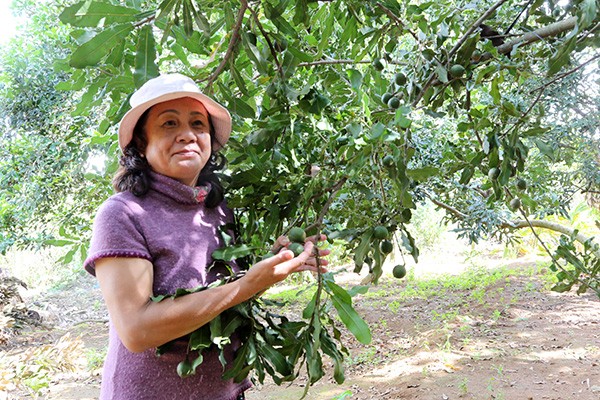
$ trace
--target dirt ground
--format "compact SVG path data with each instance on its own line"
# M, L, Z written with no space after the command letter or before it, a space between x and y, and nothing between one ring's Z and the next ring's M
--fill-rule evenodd
M456 289L440 290L439 295L412 298L399 304L395 302L402 290L408 290L407 281L394 281L388 274L384 276L376 294L355 299L355 307L371 326L373 337L372 345L361 345L350 337L346 338L351 355L348 360L345 383L337 386L331 378L324 378L309 390L307 399L526 399L600 400L600 302L595 294L559 294L550 292L542 274L509 276L494 283L474 302L473 290ZM69 351L80 356L70 360L72 370L55 371L49 389L41 391L40 399L97 399L101 377L100 361L90 373L90 357L101 358L107 342L107 317L97 285L92 278L84 277L77 287L48 295L34 304L45 321L45 325L25 330L0 348L0 360L24 363L27 357L63 357ZM246 397L250 400L274 400L299 399L304 391L303 378L288 386L264 385L251 389ZM36 397L22 388L5 382L0 399L19 399ZM361 281L359 276L348 274L345 282ZM52 353L58 346L60 353ZM518 266L527 269L527 263ZM11 373L4 371L4 378Z

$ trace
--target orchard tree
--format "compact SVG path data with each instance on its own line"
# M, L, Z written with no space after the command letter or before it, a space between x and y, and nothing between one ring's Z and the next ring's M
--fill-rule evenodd
M598 245L584 233L544 220L548 215L564 215L574 193L597 193L599 187L598 114L598 4L597 0L442 1L274 0L250 1L149 0L101 1L85 0L65 7L59 19L72 28L69 55L55 64L59 71L70 75L70 83L59 86L80 95L79 112L84 115L100 108L104 116L89 139L90 148L107 156L106 177L115 172L118 155L115 124L128 109L128 95L160 72L181 72L194 78L204 89L231 110L234 120L234 133L224 152L229 162L224 177L230 206L236 210L239 238L213 256L223 261L244 258L251 262L264 255L275 238L295 227L344 241L358 273L368 269L370 282L378 282L384 261L394 245L417 260L419 252L408 229L414 209L427 198L446 211L448 219L458 224L461 234L473 241L493 237L511 240L516 229L551 229L562 233L559 244L545 245L558 279L555 290L600 291L598 276L600 265ZM291 322L266 312L261 314L269 327L248 341L234 370L237 379L255 368L260 380L267 372L279 382L295 378L295 364L305 361L311 384L322 376L321 352L334 358L337 380L342 382L340 333L327 311L328 297L346 326L364 343L370 340L368 328L352 308L351 295L362 288L347 293L328 276L319 276L316 294L303 313L308 322ZM236 310L247 317L255 308ZM190 373L190 364L182 365L181 374Z
M0 253L10 248L36 248L46 245L68 244L70 247L62 259L67 264L77 252L85 256L90 217L97 206L84 199L109 196L108 181L95 186L85 177L86 163L93 150L90 146L92 128L98 119L90 112L89 104L82 108L77 108L79 102L74 101L72 93L59 89L69 78L68 72L54 69L53 61L67 56L68 28L56 20L63 7L47 2L21 1L14 4L15 10L26 21L16 37L4 44L0 51L0 152Z

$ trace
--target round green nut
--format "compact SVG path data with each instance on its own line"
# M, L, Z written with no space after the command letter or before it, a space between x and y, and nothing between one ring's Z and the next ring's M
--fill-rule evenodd
M405 85L407 81L406 75L402 74L404 73L398 72L400 73L395 74L394 79L395 83L399 86Z
M375 239L382 240L387 239L389 233L387 228L384 226L379 225L374 228L373 235Z
M519 190L523 191L527 189L527 183L524 179L520 178L522 179L518 179L516 185Z
M291 243L288 247L288 249L292 251L296 257L300 255L304 250L304 246L302 244L295 242L293 243Z
M513 211L514 211L518 210L521 206L521 202L519 198L514 198L510 201L509 206L509 208Z
M400 279L406 276L406 272L407 272L404 264L398 264L393 268L392 273L395 278Z
M387 92L381 96L381 99L382 103L387 105L388 101L394 96L391 93Z
M388 100L387 104L390 108L395 109L399 108L400 106L400 100L396 97L392 97Z
M187 359L185 360L180 362L177 366L177 373L180 377L184 378L194 374L194 370L191 362Z
M381 59L379 58L375 58L372 63L373 67L378 71L382 71L384 69L384 65Z
M388 254L392 252L393 250L393 243L387 240L383 240L380 245L380 247L381 251L385 254Z
M500 169L495 167L493 167L489 169L488 174L488 178L491 180L497 180L500 175Z
M449 71L451 76L454 77L460 77L464 74L466 70L465 69L462 65L458 64L455 64L451 66Z
M306 238L306 234L304 230L302 228L298 227L292 227L288 233L288 239L292 242L299 243L303 244L305 242Z
M274 256L274 252L273 254L270 250L269 252L262 256L261 259L261 260L265 260Z

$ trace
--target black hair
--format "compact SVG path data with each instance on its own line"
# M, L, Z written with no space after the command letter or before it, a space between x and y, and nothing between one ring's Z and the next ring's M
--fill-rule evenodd
M113 178L112 183L115 191L120 192L128 191L139 197L144 196L148 191L150 187L150 175L151 167L143 154L146 149L147 143L146 133L144 127L146 123L150 109L148 109L139 118L133 130L132 138L130 142L124 149L119 162L119 167ZM209 113L208 115L210 125L211 145L211 154L208 161L201 171L197 181L196 185L210 184L211 189L205 200L205 205L210 208L217 207L224 200L224 192L223 187L216 173L224 167L226 160L221 154L212 150L217 146L222 147L222 145L216 141L212 121Z

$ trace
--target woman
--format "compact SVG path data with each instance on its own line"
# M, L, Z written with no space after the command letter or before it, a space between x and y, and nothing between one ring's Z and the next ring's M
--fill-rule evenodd
M219 269L207 269L211 262L211 253L222 245L218 228L232 220L232 213L224 205L222 188L214 171L223 166L217 153L228 140L231 130L231 118L227 110L202 93L191 79L179 74L169 74L150 80L133 94L130 101L132 108L123 118L119 127L119 144L123 152L120 168L113 182L118 193L107 200L100 208L94 222L93 234L85 269L97 277L110 317L110 338L101 391L101 399L186 399L235 400L244 398L243 392L251 386L248 380L239 383L221 380L223 370L217 351L207 352L195 375L182 379L176 374L176 366L185 356L187 340L183 337L210 321L223 311L249 299L295 272L318 269L313 253L315 239L307 240L303 253L296 257L284 247L290 242L283 236L277 240L276 247L283 247L278 254L252 266L242 278L228 284L173 299L151 302L151 296L174 293L176 289L206 286L215 279ZM179 338L169 352L157 358L154 348ZM329 251L321 250L319 256L326 256Z

